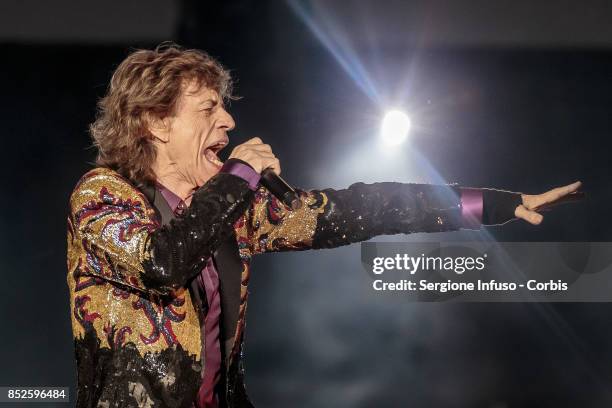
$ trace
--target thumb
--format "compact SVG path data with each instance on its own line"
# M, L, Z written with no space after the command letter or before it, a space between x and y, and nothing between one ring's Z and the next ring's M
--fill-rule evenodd
M543 216L536 212L528 209L523 205L519 205L515 211L515 216L528 222L533 225L539 225L543 220Z

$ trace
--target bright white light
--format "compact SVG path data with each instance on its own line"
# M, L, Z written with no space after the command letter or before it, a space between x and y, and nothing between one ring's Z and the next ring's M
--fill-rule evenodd
M400 145L407 137L411 126L410 118L404 113L397 110L387 112L382 122L381 135L382 139L387 146Z

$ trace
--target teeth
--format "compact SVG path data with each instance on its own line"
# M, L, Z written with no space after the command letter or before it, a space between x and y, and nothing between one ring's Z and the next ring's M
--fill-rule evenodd
M206 149L205 154L206 159L210 162L218 166L222 166L223 164L224 163L220 161L217 156L212 150L208 149Z

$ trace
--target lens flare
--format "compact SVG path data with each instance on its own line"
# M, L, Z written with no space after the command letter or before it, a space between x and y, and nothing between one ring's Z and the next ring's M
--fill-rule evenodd
M390 111L384 116L381 129L381 137L384 143L389 146L399 145L406 140L411 127L411 122L409 117L403 112L396 110Z

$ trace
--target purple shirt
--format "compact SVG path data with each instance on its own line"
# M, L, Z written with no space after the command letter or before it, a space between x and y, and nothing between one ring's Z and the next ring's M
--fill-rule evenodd
M482 189L461 187L460 189L461 195L460 199L461 201L462 227L470 229L479 229L482 222L483 210L483 194Z
M205 361L204 370L202 374L202 382L195 403L196 408L218 408L218 398L214 391L215 387L219 380L221 367L220 334L219 324L221 312L219 289L219 276L211 256L206 265L196 277L200 289L205 293L208 304L208 311L204 319L204 326L200 328L203 338L203 357ZM230 160L221 168L220 172L233 174L247 181L251 190L256 190L259 180L259 174L246 163L235 160ZM158 183L157 187L175 215L179 215L188 207L182 199L164 186Z

